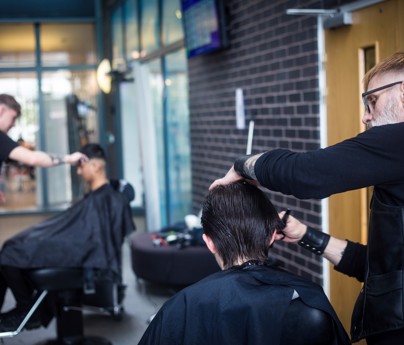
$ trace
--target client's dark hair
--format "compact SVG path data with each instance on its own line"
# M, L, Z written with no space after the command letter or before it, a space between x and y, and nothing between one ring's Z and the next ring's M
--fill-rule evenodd
M0 104L3 104L9 108L14 110L17 114L17 116L20 116L21 114L21 105L17 102L13 96L6 94L0 94Z
M101 159L105 161L106 161L106 156L105 152L102 147L98 144L94 143L89 143L82 147L79 151L84 154L90 159Z
M204 201L201 222L205 234L211 238L216 247L226 269L231 266L240 258L244 260L256 260L265 261L268 257L268 253L270 246L269 240L277 229L283 229L284 225L279 217L277 212L266 194L254 186L245 182L238 182L224 186L220 185L211 190Z

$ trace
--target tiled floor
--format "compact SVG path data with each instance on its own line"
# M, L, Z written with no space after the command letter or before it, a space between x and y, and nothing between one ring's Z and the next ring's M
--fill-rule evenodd
M85 334L103 336L107 338L115 345L136 345L147 327L148 318L156 312L160 307L174 292L171 288L153 286L141 280L137 280L132 271L130 264L130 252L128 243L125 243L123 250L123 273L124 281L127 286L126 295L124 302L125 311L123 319L119 321L114 320L111 315L102 315L91 313L85 313L84 318ZM32 345L43 344L44 340L56 337L55 322L53 321L48 327L29 331L24 331L12 338L2 338L3 344L14 345ZM8 294L3 311L12 307L14 302L12 296ZM142 226L142 221L137 221L138 231L143 231ZM1 226L5 226L3 219L0 218Z

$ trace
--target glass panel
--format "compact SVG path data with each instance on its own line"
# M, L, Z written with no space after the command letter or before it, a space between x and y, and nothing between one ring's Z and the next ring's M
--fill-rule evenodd
M158 177L158 183L160 200L161 222L162 226L167 226L166 201L166 191L165 168L165 157L164 134L164 123L162 103L163 83L160 58L159 60L154 60L148 63L149 70L150 84L152 103L152 110L154 118L157 151Z
M13 95L21 105L22 109L22 113L15 125L8 133L11 138L30 148L38 148L39 135L38 116L39 112L38 107L38 87L36 75L31 72L15 72L11 73L0 73L0 93L7 93ZM0 206L1 210L22 209L31 209L36 207L37 203L37 191L40 191L39 181L36 177L36 169L14 162L10 162L3 165L2 174L6 183L5 189L6 203Z
M375 46L373 46L364 49L364 63L365 69L364 73L365 73L371 69L376 63L376 51Z
M125 62L123 30L123 25L122 6L118 6L113 12L111 18L111 29L112 51L112 68L119 70L125 69Z
M183 29L181 19L180 0L172 0L168 1L163 1L163 17L162 21L163 27L162 36L163 44L167 45L183 38Z
M141 40L142 48L141 55L143 56L151 52L156 50L159 46L159 32L158 9L158 0L143 0L141 8L142 9L141 16Z
M166 143L168 150L166 161L168 165L169 207L169 220L171 224L183 220L185 215L191 213L191 174L190 151L189 126L188 93L188 88L186 56L185 49L166 56L166 77L165 81L166 93L166 107L167 139Z
M137 1L133 0L127 0L125 4L125 15L126 37L126 60L138 59L140 57L139 52L139 43L138 20Z
M94 24L41 24L41 60L43 66L58 66L73 65L96 64L95 33Z
M35 66L35 37L34 26L31 24L0 24L0 68L15 67L30 67Z
M119 83L120 95L121 122L122 144L123 150L122 154L123 172L124 170L123 178L130 182L135 189L135 199L130 205L140 207L144 206L143 173L141 165L141 145L139 145L141 141L138 116L137 111L136 96L136 87L135 83Z
M95 71L81 71L60 70L53 72L47 72L43 74L42 87L46 127L44 133L46 140L47 151L57 154L62 154L76 151L85 143L98 141L97 120L95 109L97 89ZM48 170L48 176L47 180L49 205L56 206L74 200L82 191L80 180L75 172L76 168L72 168L68 165L61 165Z

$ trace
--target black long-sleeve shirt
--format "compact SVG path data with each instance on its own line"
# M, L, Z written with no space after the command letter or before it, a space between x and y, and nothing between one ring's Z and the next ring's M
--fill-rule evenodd
M19 145L9 137L4 132L0 131L0 169L1 167L3 162L7 160L9 157L10 152L16 147Z
M404 123L374 127L360 134L355 137L326 148L304 153L298 153L287 150L279 149L270 151L261 156L255 164L255 173L260 184L272 190L295 196L302 199L315 198L324 198L333 194L374 185L374 190L381 202L389 205L400 206L404 205ZM348 241L348 245L340 262L334 269L363 281L366 263L366 246Z
M348 243L340 262L336 265L334 267L335 270L351 277L354 277L361 282L363 282L365 277L366 267L366 252L367 246L361 244L348 241Z
M302 153L281 149L272 150L262 155L255 164L255 173L260 184L274 191L278 191L284 194L293 195L301 199L307 199L311 198L320 199L338 193L370 186L375 186L375 190L381 202L391 205L404 205L404 123L374 127L356 136L329 147L309 152Z

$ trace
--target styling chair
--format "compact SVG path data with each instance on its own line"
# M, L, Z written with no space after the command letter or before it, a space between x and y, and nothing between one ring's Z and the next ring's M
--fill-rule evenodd
M83 286L85 286L85 273L83 269L59 268L44 268L32 270L28 272L30 280L41 292L41 297L44 292L48 293L51 300L55 308L57 338L46 342L46 345L113 345L110 341L104 338L96 336L85 336L84 331L82 307L83 291Z
M16 330L0 332L0 338L13 337L19 334L24 328L34 313L39 312L39 308L46 303L52 306L52 312L56 318L56 324L57 338L49 340L43 344L50 345L112 345L112 343L104 338L96 336L84 336L84 332L82 306L83 286L85 286L85 270L80 268L42 268L38 269L31 269L26 271L27 276L37 289L37 299L21 323Z
M310 307L303 303L300 298L295 298L290 304L283 319L282 335L280 345L309 345L333 345L336 335L332 318L327 314L321 310Z
M122 320L124 292L126 287L122 282L114 283L107 279L103 279L103 271L85 268L73 268L47 267L43 268L26 270L27 276L37 291L37 299L17 329L12 331L0 332L0 338L13 337L21 332L35 312L46 303L52 306L52 311L56 318L56 324L57 338L48 341L45 345L113 345L110 341L99 336L84 336L83 310L89 310L113 315L115 320ZM111 185L127 198L128 204L135 198L134 186L124 180L110 180ZM118 253L121 259L123 253Z

